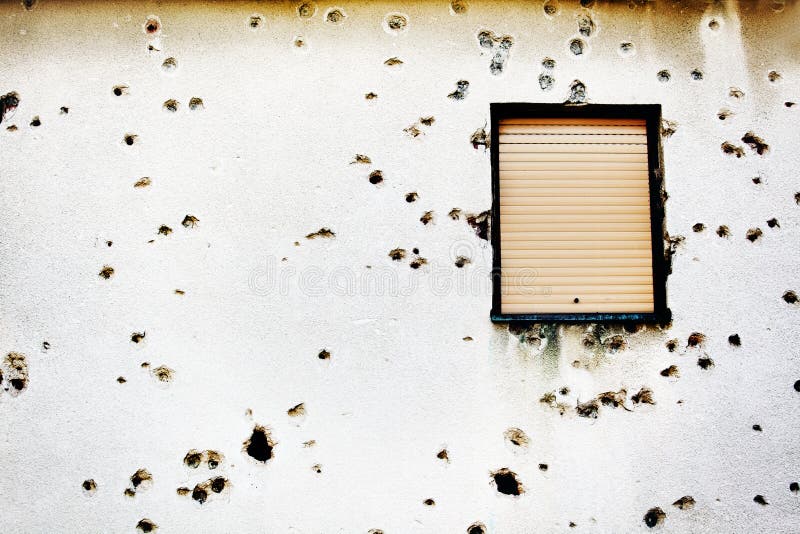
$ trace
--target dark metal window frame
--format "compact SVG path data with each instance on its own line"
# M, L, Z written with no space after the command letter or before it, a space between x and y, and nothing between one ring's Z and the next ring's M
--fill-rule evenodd
M666 324L671 320L671 314L666 301L666 288L667 272L664 251L664 208L662 195L663 185L662 160L660 138L661 106L657 104L639 105L614 105L592 104L581 105L561 104L507 103L492 103L490 107L491 119L491 140L490 144L492 180L491 241L493 252L493 265L492 278L493 296L491 318L493 322L560 322L567 323L598 322ZM599 118L642 119L646 121L649 178L654 308L654 313L571 313L509 314L501 313L501 273L499 149L499 121L508 118Z

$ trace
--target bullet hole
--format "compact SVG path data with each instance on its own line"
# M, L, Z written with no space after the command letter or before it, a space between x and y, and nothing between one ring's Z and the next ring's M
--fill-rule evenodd
M636 50L634 44L631 42L627 41L620 43L618 50L619 55L622 57L631 57L636 55Z
M741 90L740 89L735 87L731 87L730 89L729 87L729 97L733 98L737 100L741 100L745 95L745 93Z
M42 124L41 123L39 116L34 116L30 123L30 126L34 127L38 127Z
M427 116L429 117L421 117L419 120L420 124L430 127L435 121L435 117L431 116Z
M752 228L747 231L746 235L746 239L750 241L750 242L754 242L760 238L763 234L762 230L759 228Z
M507 468L502 468L491 473L492 478L496 486L497 491L506 495L518 496L524 492L524 488L517 478L517 474Z
M192 499L196 501L201 505L206 502L208 496L208 492L205 487L200 484L195 486L192 492Z
M560 414L562 417L568 408L568 406L562 403L558 402L554 391L550 392L546 392L540 399L540 403L544 404L552 408L558 409Z
M716 232L718 236L724 238L728 238L730 235L730 231L727 225L720 225L716 231Z
M134 183L134 188L142 188L147 187L151 185L151 179L148 177L143 177Z
M350 164L370 164L372 163L371 158L366 155L360 154L356 154L353 161L350 162Z
M86 492L91 493L95 492L97 487L95 482L94 479L87 479L82 483L82 487Z
M719 120L725 120L733 114L730 110L726 109L722 109L718 112L717 116Z
M569 90L569 94L567 100L568 103L576 104L581 103L585 103L587 99L586 86L582 82L578 80L574 80L570 85Z
M789 486L790 491L793 491L791 492L796 493L800 492L800 484L797 483L799 482L791 482Z
M674 352L676 349L678 345L678 339L672 339L668 341L667 341L665 345L669 352Z
M762 427L758 424L755 424L751 426L754 431L761 432L763 431Z
M449 457L447 449L442 449L436 455L438 459L443 460L449 463Z
M138 344L142 342L146 336L146 332L139 333L135 332L131 335L131 341Z
M384 21L385 28L391 31L396 32L401 32L406 29L408 24L408 20L407 16L399 13L390 13L385 16Z
M513 45L513 38L507 35L501 36L496 36L492 31L484 30L477 35L480 47L494 51L490 65L490 73L497 76L503 72L510 53L510 50Z
M692 496L686 495L673 502L672 505L682 510L687 510L693 508L695 504L695 501Z
M162 69L167 72L173 72L177 67L177 60L173 57L169 57L162 62Z
M336 24L343 22L346 17L346 15L341 9L337 8L331 8L326 12L325 17L325 21L329 23Z
M597 400L604 406L610 406L614 408L621 407L626 410L630 410L624 405L627 399L627 391L623 388L616 392L610 391L601 393L597 396Z
M406 253L405 249L397 248L392 250L388 254L391 259L395 261L399 261L406 257Z
M555 78L549 74L545 73L541 73L538 78L539 85L542 90L548 91L552 89L555 83Z
M384 65L389 66L389 67L402 65L404 63L402 60L397 57L391 57L384 61Z
M147 34L155 34L159 32L161 28L161 24L158 18L154 17L147 19L144 25L144 29Z
M477 150L478 146L483 146L485 150L489 148L489 138L486 132L484 127L481 127L472 134L470 138L470 142L475 150Z
M794 201L795 199L796 204L800 205L800 192L796 192L794 196Z
M703 72L698 69L694 69L690 72L690 76L692 80L699 81L703 79Z
M323 227L319 230L315 232L307 234L306 238L310 240L318 238L324 238L329 239L335 237L336 234L328 228Z
M715 19L711 19L708 23L708 27L713 31L714 31L718 30L720 26L719 22Z
M179 103L177 100L173 99L169 99L165 101L163 105L163 109L170 112L177 112L179 107Z
M448 214L448 216L453 220L459 220L461 215L461 210L458 208L452 208Z
M323 349L318 353L318 358L322 360L326 360L330 359L331 355L331 354L328 350L324 349Z
M650 528L653 528L658 525L662 523L666 517L666 515L660 507L654 507L647 511L643 518L644 523Z
M205 453L207 460L207 465L210 470L214 470L218 467L222 460L222 454L216 451L211 450L207 450Z
M513 427L507 429L504 433L504 437L506 441L513 445L517 447L528 447L530 443L530 439L524 431L518 428Z
M741 346L741 340L739 335L737 334L733 334L728 337L728 341L730 345L738 347L739 346Z
M161 382L167 383L172 381L174 377L174 370L173 370L163 365L153 369L151 372L154 378Z
M713 359L710 358L706 356L702 357L697 360L697 364L701 369L706 370L710 369L711 368L715 366Z
M762 178L760 177L753 177L752 180L753 184L760 185L762 182Z
M419 220L424 225L428 225L433 219L433 212L431 211L427 211L421 216Z
M753 499L753 501L763 506L765 506L769 504L764 497L765 496L760 495L756 495Z
M577 17L578 32L585 37L591 37L595 30L595 24L591 17L586 13L580 13Z
M407 203L411 203L415 202L418 198L419 197L418 193L414 192L410 192L405 195L405 199Z
M126 488L123 493L124 493L125 496L131 498L135 497L136 493L135 490L134 490L130 488Z
M316 5L312 2L307 2L300 4L297 8L297 13L300 18L309 18L313 17L316 13L317 9Z
M380 529L370 529L367 534L384 534L384 531Z
M688 338L687 343L687 347L702 347L706 339L705 334L698 332L693 332Z
M148 519L144 518L137 523L136 528L144 533L150 533L155 531L159 528L155 523Z
M115 271L113 267L106 265L100 270L99 275L100 277L105 279L109 279L113 276Z
M479 238L488 241L491 215L488 210L475 215L469 214L467 216L467 223L472 227Z
M255 30L261 28L263 24L264 20L262 16L257 14L254 14L249 17L248 21L248 25L251 29Z
M68 114L69 112L69 108L65 106L61 106L60 109L60 113L63 114Z
M560 13L560 5L558 0L545 0L543 7L544 14L549 18L552 18Z
M776 218L772 218L766 221L769 228L780 228L780 224Z
M113 241L109 241L111 240L107 241L106 240L106 244L109 248L110 247L113 245Z
M450 5L450 10L452 14L456 15L460 15L466 13L468 9L468 3L464 0L451 0Z
M612 352L617 352L623 350L627 348L627 342L622 335L613 335L604 339L602 344L607 349Z
M467 96L469 88L469 81L465 80L459 80L456 84L456 90L448 94L448 98L455 100L463 100Z
M373 92L370 92L365 94L365 99L368 100L373 100L378 98L378 96L377 94Z
M693 231L697 233L703 232L705 230L706 226L702 223L697 223L692 226Z
M161 225L158 230L158 235L162 235L166 236L170 235L173 231L171 228L165 225Z
M188 105L190 110L194 111L200 109L204 108L204 103L202 99L198 97L192 97L190 100Z
M28 10L32 10L35 6L37 1L33 0L22 0L22 4L25 9Z
M377 185L383 182L383 174L381 170L376 170L369 174L369 182L374 185Z
M592 399L584 403L578 402L576 406L576 412L579 416L583 417L596 419L598 415L598 411L599 407L597 400Z
M135 142L135 141L138 136L134 134L126 134L124 137L124 143L129 146L132 146Z
M265 427L256 425L254 428L251 436L243 445L247 454L254 459L260 462L265 463L273 457L273 449L275 445L268 431Z
M418 257L411 261L409 265L412 269L418 269L423 265L428 264L427 259L426 259L422 257Z
M466 336L462 338L462 340L468 342L473 341L473 338L470 336Z
M223 477L216 477L211 479L211 483L210 487L213 492L218 494L222 492L228 485L228 481Z
M203 461L204 456L202 452L193 449L188 451L183 460L184 464L190 468L195 469L199 467Z
M654 405L653 393L651 389L646 387L642 387L638 392L632 395L631 399L634 404L649 404Z
M795 291L791 290L787 290L783 295L782 297L784 301L790 304L796 304L798 301L798 297Z
M6 130L10 132L13 132L18 130L18 128L17 126L12 124L7 127Z
M722 142L721 148L724 153L734 155L738 158L740 158L745 155L744 150L742 147L734 145L728 141Z
M672 136L676 132L677 128L677 122L668 120L662 118L660 128L662 137L668 138Z
M486 529L485 524L478 522L471 524L467 529L467 534L486 534Z
M150 367L150 363L148 362L142 362L140 366L142 367L140 368L148 368Z
M176 489L176 493L181 496L185 496L190 494L191 492L190 488L184 487L180 487Z
M14 92L10 92L0 97L0 123L11 117L19 104L20 100L18 93Z
M454 263L457 268L462 268L467 264L471 263L470 259L464 256L458 256L455 261Z
M415 248L412 249L412 253L415 254L419 254L419 249L415 247Z
M127 381L124 377L120 376L117 378L117 382L120 384L123 384L127 382Z
M756 151L758 155L764 155L769 149L769 145L764 142L761 138L757 136L751 131L745 134L741 139L744 143L748 145L752 150Z
M316 443L316 441L312 439L303 443L304 448L308 448L313 447Z
M564 396L568 395L570 391L569 387L565 386L559 390L559 394L563 395Z
M776 71L773 70L769 72L767 77L769 81L774 83L778 81L782 78L781 74Z
M675 365L670 365L669 367L664 369L660 371L660 375L664 377L676 377L676 378L680 376L678 367Z
M322 472L322 467L320 464L316 464L312 466L312 470L318 474L321 474Z
M796 105L796 103L795 102L787 101L784 103L785 107L790 108Z
M137 488L144 483L152 482L152 476L147 469L142 468L136 471L130 478L130 480L134 488Z
M306 412L304 403L300 403L291 408L287 410L287 414L291 417L299 417L305 415Z
M658 81L664 83L669 82L671 78L671 73L667 70L661 70L656 74L657 78Z
M433 499L429 498L423 501L423 503L424 505L429 506L433 506L435 505L435 501Z
M576 56L580 56L584 54L586 46L585 42L580 39L576 38L569 41L569 49L572 54Z
M411 137L415 138L422 134L423 132L418 128L416 124L413 124L403 130L406 133Z
M293 43L296 48L302 48L306 46L306 42L304 38L302 36L298 36L294 39Z

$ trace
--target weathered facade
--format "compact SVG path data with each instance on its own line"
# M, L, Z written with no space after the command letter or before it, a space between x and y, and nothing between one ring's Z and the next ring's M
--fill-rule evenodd
M800 519L799 469L800 377L797 259L800 205L798 134L800 8L794 2L441 1L304 3L41 2L0 3L0 95L4 95L0 133L0 347L2 351L0 515L5 532L240 532L341 533L476 532L794 532ZM492 255L484 212L490 209L489 104L495 102L564 102L584 90L587 103L661 104L668 261L672 262L667 291L670 325L495 325L490 320Z

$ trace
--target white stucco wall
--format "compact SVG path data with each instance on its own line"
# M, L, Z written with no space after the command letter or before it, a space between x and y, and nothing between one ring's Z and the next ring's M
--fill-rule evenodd
M551 17L540 2L468 2L466 12L454 15L448 2L343 2L317 3L313 17L299 18L296 3L230 2L211 7L190 3L37 1L29 11L16 1L0 4L0 94L17 91L21 104L0 126L0 355L24 354L27 374L4 363L0 400L0 518L3 532L132 532L147 517L164 532L457 533L480 521L493 533L647 531L645 512L659 506L667 516L653 529L665 532L797 532L800 496L788 486L800 478L798 307L782 300L785 290L800 290L798 279L798 107L798 59L800 10L795 3L595 2L589 9L562 0ZM659 103L677 131L663 142L668 232L686 239L677 247L667 288L673 324L631 333L613 326L602 336L623 335L627 348L584 347L585 327L546 326L541 342L489 322L491 249L464 220L491 207L489 152L473 148L469 137L489 120L489 102L563 102L576 78L584 82L592 103ZM514 38L502 75L490 73L491 52L479 46L477 34L485 30ZM275 444L271 460L261 464L242 451L256 424L268 427ZM626 408L601 405L596 419L578 416L575 405L623 387ZM525 490L518 498L498 493L489 473L502 467L515 471ZM223 476L228 486L202 504L175 491ZM569 51L580 12L590 15L596 27L581 58ZM225 457L215 471L183 465L190 449L219 451ZM552 91L539 88L544 57L556 60ZM383 28L384 16L402 12L409 23L402 33ZM770 145L761 157L740 140L750 130ZM123 493L141 467L153 474L131 497ZM508 428L523 429L530 444L517 447L503 437ZM414 139L403 130L431 115L436 120ZM460 79L470 81L466 99L448 99ZM338 6L346 16L338 25L324 21L326 10ZM655 405L630 400L643 386L651 389ZM745 149L742 158L722 153L725 140ZM151 15L163 24L154 37L143 30ZM162 364L175 372L163 383L152 372ZM539 401L552 390L565 412ZM693 331L707 336L701 347L686 347ZM671 503L688 494L696 506L682 510ZM335 238L305 239L320 228L330 228ZM415 246L428 263L411 270ZM397 246L409 254L398 263L387 256ZM620 55L621 42L633 42L635 55ZM187 213L200 219L195 228L181 226ZM462 270L452 265L459 254L472 259ZM171 98L181 104L174 114L161 108ZM744 237L756 226L764 232L754 243ZM306 415L291 417L286 412L301 402ZM369 156L372 164L350 164L357 153ZM381 185L367 180L373 170L384 172ZM707 355L716 365L704 370L696 362ZM253 14L264 17L259 29L248 27ZM97 275L106 264L115 270L108 280ZM730 227L729 239L715 235L720 224ZM431 209L434 221L425 226L418 219ZM202 98L203 108L189 110L192 97ZM150 187L133 187L143 176L152 179ZM680 377L659 375L674 364ZM178 65L169 72L161 64L169 57Z

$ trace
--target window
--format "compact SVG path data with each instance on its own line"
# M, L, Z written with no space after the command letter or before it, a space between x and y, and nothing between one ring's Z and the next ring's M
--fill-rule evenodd
M670 315L666 303L666 279L663 238L663 213L659 137L660 105L596 105L524 104L509 103L491 105L492 211L492 244L494 252L492 320L499 321L605 321L667 323Z

